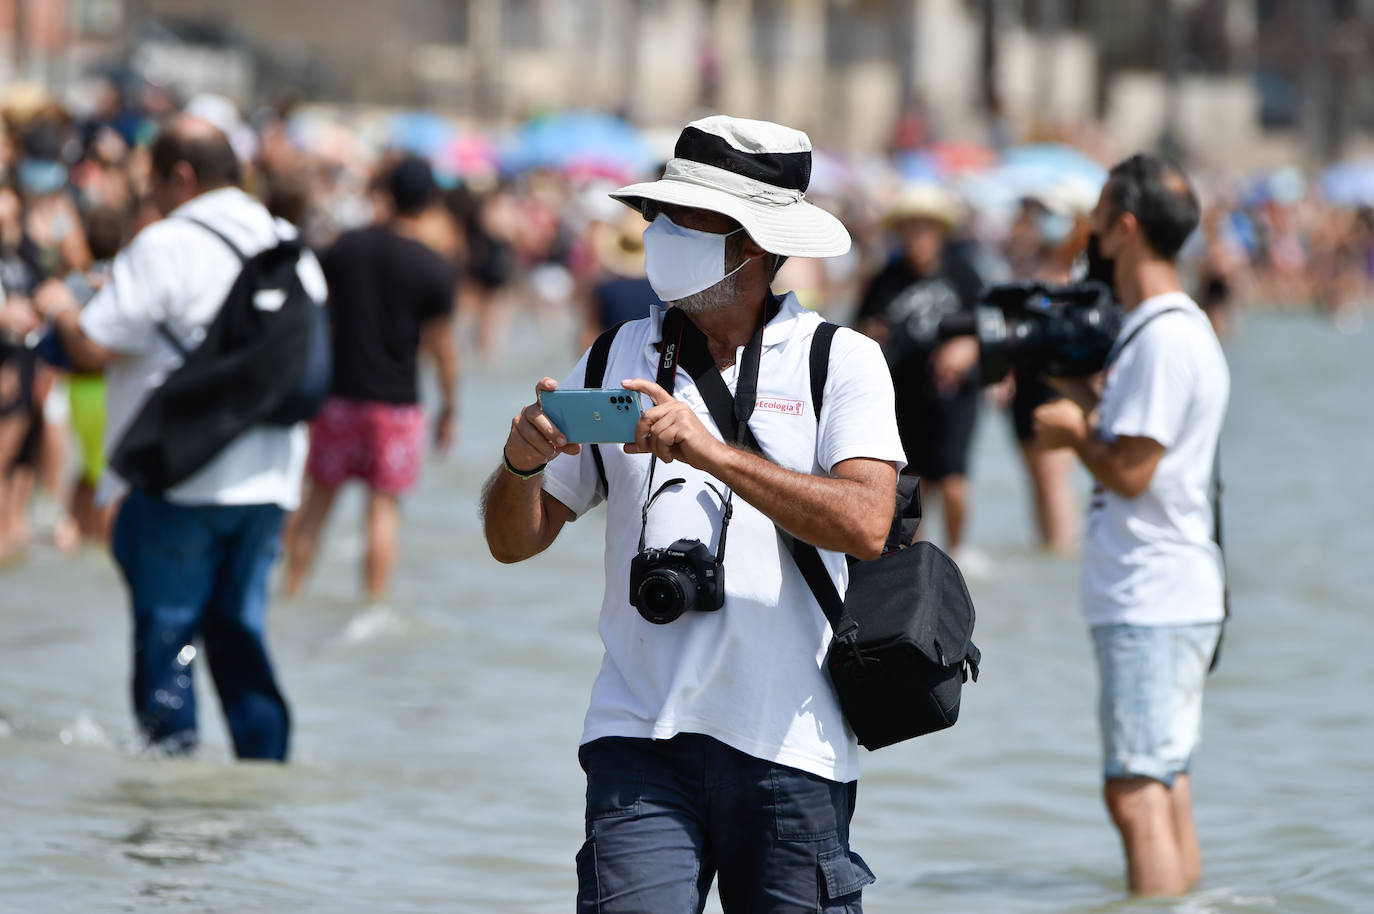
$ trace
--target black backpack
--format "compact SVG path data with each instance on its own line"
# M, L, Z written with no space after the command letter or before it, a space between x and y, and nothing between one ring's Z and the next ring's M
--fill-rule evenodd
M978 678L981 653L971 640L975 619L975 610L959 568L948 555L929 542L912 542L921 516L918 479L900 477L893 519L883 556L868 562L849 557L850 579L847 595L841 598L815 547L796 540L779 528L778 533L835 632L825 661L842 709L859 743L869 751L952 726L958 718L963 682ZM836 324L821 323L813 337L809 358L813 409L819 422ZM613 339L621 324L600 335L590 351L584 377L585 388L599 387L603 380ZM610 492L599 447L590 445L603 491ZM728 406L714 403L706 399L713 416ZM746 441L757 447L750 433Z
M156 329L184 360L148 398L115 447L109 464L133 487L155 494L174 486L200 470L242 433L256 425L288 426L315 417L328 394L332 376L332 346L326 308L306 293L296 269L304 250L299 238L287 239L249 258L219 231L197 220L187 220L214 234L238 256L243 266L200 344L190 351L164 322Z

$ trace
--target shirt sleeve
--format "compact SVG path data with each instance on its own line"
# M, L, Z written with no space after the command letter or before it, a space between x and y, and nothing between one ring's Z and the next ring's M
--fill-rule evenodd
M887 364L877 343L852 330L840 328L834 337L818 429L817 460L827 473L838 463L851 458L867 458L895 463L899 470L907 464L896 424L893 385Z
M163 223L155 223L144 230L114 259L108 281L81 312L80 323L83 331L94 342L117 353L137 354L147 351L155 340L157 324L167 318L169 302L176 277L180 277L171 227Z
M436 256L431 274L428 293L423 297L420 307L420 318L422 322L435 318L449 316L453 311L458 279L456 266Z
M559 454L550 462L542 477L542 489L570 509L575 520L602 502L606 494L601 486L592 454L592 444L583 444L579 454ZM560 389L583 389L588 353L584 353L575 367L560 383ZM618 445L602 445L601 447L615 447Z
M1186 336L1171 331L1187 318L1183 316L1169 316L1160 319L1140 333L1121 354L1104 391L1102 410L1103 426L1109 437L1149 437L1167 449L1177 441L1186 418L1194 379Z

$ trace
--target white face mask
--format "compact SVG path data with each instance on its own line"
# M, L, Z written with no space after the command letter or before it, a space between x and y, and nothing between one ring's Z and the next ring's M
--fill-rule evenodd
M644 232L645 268L647 277L656 294L665 303L678 301L710 288L742 269L747 259L727 274L725 270L725 240L743 228L724 234L717 234L678 226L661 213Z

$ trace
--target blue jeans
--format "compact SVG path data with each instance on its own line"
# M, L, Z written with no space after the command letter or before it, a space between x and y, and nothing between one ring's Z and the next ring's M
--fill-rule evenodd
M581 746L578 758L587 774L586 841L577 856L578 914L690 914L703 910L711 884L718 873L721 904L728 914L800 914L804 912L861 912L861 889L875 880L869 868L848 846L857 782L841 783L749 756L705 735L681 734L669 740L603 738Z
M133 703L139 726L149 743L173 752L188 750L196 744L196 709L192 683L194 643L201 643L239 758L286 759L290 716L275 679L264 642L268 573L279 552L283 510L275 505L219 506L183 506L134 490L120 508L112 536L112 551L129 587L133 614Z

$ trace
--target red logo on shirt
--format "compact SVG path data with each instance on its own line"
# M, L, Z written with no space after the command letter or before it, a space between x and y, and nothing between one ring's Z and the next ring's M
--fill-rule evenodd
M804 409L804 401L769 397L760 397L756 402L756 409L781 413L786 415L799 416L803 415Z

